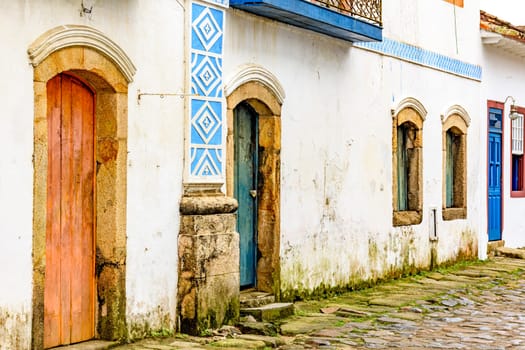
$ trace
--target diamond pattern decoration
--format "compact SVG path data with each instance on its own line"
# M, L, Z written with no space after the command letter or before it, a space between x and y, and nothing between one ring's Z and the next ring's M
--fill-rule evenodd
M225 124L223 110L224 102L222 76L222 48L224 11L216 8L192 2L191 11L192 24L190 57L191 61L191 93L199 96L190 96L190 145L189 149L190 157L190 180L199 181L223 181L224 166L222 156L224 147L223 130Z
M192 34L196 36L202 46L206 51L210 51L212 47L216 44L219 39L222 39L222 30L220 26L215 18L212 14L212 10L208 7L204 7L204 10L194 19L192 24L193 30Z
M201 95L208 96L221 97L222 91L218 88L221 83L222 72L220 59L213 57L195 54L195 58L192 62L192 92Z
M192 154L191 161L192 175L208 177L211 176L220 176L221 170L218 165L221 164L220 150L214 149L204 149L192 148Z
M204 102L195 114L192 120L192 133L191 142L196 143L209 144L212 139L216 136L220 139L212 143L221 143L220 136L222 135L216 135L222 124L220 116L219 118L220 113L218 113L214 110L209 102ZM192 110L195 104L200 101L192 101Z

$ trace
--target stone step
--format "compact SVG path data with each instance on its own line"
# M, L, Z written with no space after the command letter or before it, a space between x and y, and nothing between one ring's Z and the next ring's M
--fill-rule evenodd
M252 315L256 320L264 322L269 322L284 318L289 316L294 313L294 308L293 303L271 303L263 306L247 308L241 308L240 311L241 316L245 316Z
M240 294L240 308L254 308L273 303L275 302L275 296L269 293L253 290L246 291L242 291Z
M520 259L525 259L525 250L523 249L519 249L504 247L499 247L495 249L495 251L497 256L501 256Z
M92 340L88 341L87 341L67 346L59 347L60 350L105 350L110 349L118 345L119 343L115 341Z

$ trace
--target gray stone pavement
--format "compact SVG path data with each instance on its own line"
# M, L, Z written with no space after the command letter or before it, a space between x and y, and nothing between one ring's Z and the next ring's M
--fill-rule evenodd
M373 288L347 293L325 300L299 302L295 304L295 315L281 321L279 335L269 336L242 334L233 326L214 331L210 337L194 337L179 335L169 338L146 339L132 344L117 346L112 349L125 350L222 349L268 349L275 348L284 350L307 349L436 349L525 349L525 260L510 258L496 257L487 262L466 264L460 268L451 268L383 283Z

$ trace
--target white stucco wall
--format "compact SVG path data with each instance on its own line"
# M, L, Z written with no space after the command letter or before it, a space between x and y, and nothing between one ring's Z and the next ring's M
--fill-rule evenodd
M460 58L465 61L475 64L479 62L479 45L475 38L478 33L479 23L479 0L464 1L464 7L453 6L452 4L442 0L418 0L412 1L391 0L382 2L383 10L383 36L441 53L451 57Z
M2 173L0 177L0 208L3 214L0 223L0 235L2 243L0 247L0 276L3 286L0 290L0 349L29 348L30 338L32 282L32 217L33 169L32 162L33 140L32 71L29 67L26 53L27 45L12 34L12 29L20 26L18 21L23 21L23 14L9 15L4 11L0 25L0 37L4 48L9 48L8 52L3 51L0 60L0 73L4 80L0 87L0 97L3 107L2 118L4 127L0 128L0 143L2 147L0 162ZM10 8L19 7L18 2L4 5ZM26 80L26 84L19 83Z
M346 42L230 9L226 13L224 69L225 83L246 62L262 65L277 77L286 93L282 111L281 216L281 265L283 290L312 290L320 286L342 286L363 279L382 277L411 265L427 267L431 258L428 232L430 207L438 208L438 261L451 260L466 241L476 239L483 212L479 207L485 178L480 170L480 123L479 82L357 48ZM27 47L47 30L63 24L85 24L100 30L122 48L137 68L128 96L127 233L126 288L128 326L131 332L174 326L177 289L177 243L184 154L184 100L177 97L144 96L139 106L136 99L137 90L150 93L184 92L186 64L184 10L180 5L190 1L96 1L91 16L79 16L80 1L57 0L53 1L26 0L3 3L0 19L0 41L5 49L0 58L0 72L5 83L0 85L4 125L0 130L3 157L0 157L0 208L5 214L0 221L0 278L9 288L0 288L0 349L28 349L31 341L32 289L33 133L33 68L28 64ZM443 1L412 1L384 1L384 36L476 64L479 57L476 1L469 1L456 14L458 26L456 46L452 7ZM405 97L417 98L428 111L424 127L424 166L423 223L407 228L392 228L391 110ZM461 105L471 116L472 122L468 130L468 220L441 221L442 192L441 115L449 106ZM444 24L441 32L435 30L434 22Z
M483 54L484 76L482 86L482 97L480 104L482 127L482 158L486 164L487 154L487 100L504 102L507 96L513 96L517 106L525 106L525 92L522 87L525 79L524 61L521 57L491 46L483 46ZM511 197L511 123L508 117L511 101L507 100L503 116L503 130L502 141L503 161L502 182L503 214L502 223L503 227L502 236L506 246L515 248L525 246L525 223L522 216L525 211L525 198ZM486 198L486 165L482 168L484 175L484 195ZM483 209L486 217L487 209L485 205Z
M137 88L144 92L184 92L184 10L176 1L96 1L90 18L80 16L80 1L28 1L4 2L0 16L0 39L3 49L0 59L0 72L3 82L0 86L0 100L3 106L2 118L4 126L0 130L1 147L0 208L4 214L0 223L0 234L2 241L0 248L0 278L4 287L0 289L0 349L28 349L31 341L32 265L33 121L33 69L29 64L27 49L32 42L49 29L65 24L81 24L95 27L121 47L138 69L133 82L129 86L128 121L127 213L127 249L126 284L128 323L130 329L143 327L147 324L152 328L174 325L176 306L178 211L181 192L184 140L184 101L177 97L144 97L138 106L136 96Z
M454 259L459 250L471 241L477 243L480 218L479 205L479 122L479 82L357 48L346 42L234 10L228 10L225 57L225 82L245 63L259 64L272 72L283 86L287 97L282 105L281 196L281 287L285 295L292 290L312 292L317 287L344 286L361 280L372 279L392 274L410 266L428 267L430 263L429 209L436 206L438 212L437 262ZM392 183L391 154L392 124L391 109L405 97L417 98L428 111L424 127L423 175L423 223L402 228L392 228ZM442 196L442 131L441 114L454 104L462 106L473 119L468 131L468 219L444 222L441 218ZM434 6L423 6L421 1L414 15L424 17L419 23L393 24L394 4L384 4L385 36L425 47L444 54L452 51L444 32L432 31L429 22L441 22ZM461 51L453 56L471 63L479 57L479 47L459 41ZM470 7L468 18L472 23L478 16ZM474 34L470 39L477 40L478 31L461 31ZM413 33L414 41L404 38L407 32Z

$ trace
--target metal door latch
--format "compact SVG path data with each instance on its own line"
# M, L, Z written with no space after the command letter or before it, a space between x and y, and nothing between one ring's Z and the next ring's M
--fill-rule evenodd
M249 192L252 197L252 198L256 198L257 194L257 190L250 190Z

